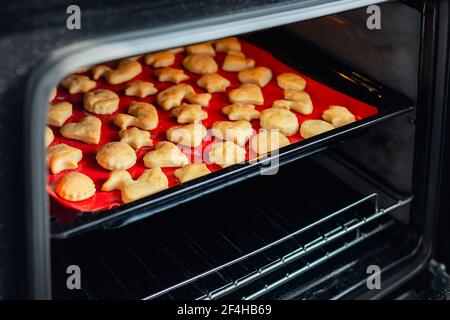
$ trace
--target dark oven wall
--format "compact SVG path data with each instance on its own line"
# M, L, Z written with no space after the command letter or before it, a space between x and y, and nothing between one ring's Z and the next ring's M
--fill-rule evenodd
M381 29L369 30L366 26L367 14L365 8L309 21L288 27L292 32L310 41L336 58L382 83L399 91L415 101L417 97L421 26L421 12L409 3L394 2L381 5ZM384 184L390 186L394 192L403 195L411 193L412 187L412 173L415 132L415 111L382 124L371 129L367 134L340 146L338 152L357 166L369 172Z

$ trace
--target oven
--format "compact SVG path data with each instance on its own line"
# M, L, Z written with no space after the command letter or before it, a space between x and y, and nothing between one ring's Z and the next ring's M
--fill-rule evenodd
M82 1L75 7L60 2L7 4L1 14L5 25L0 32L0 56L6 70L0 77L1 124L0 187L0 297L8 299L162 299L166 300L257 299L365 299L414 298L402 289L419 276L432 273L436 290L448 283L446 274L448 229L447 169L448 153L448 66L449 7L447 1L310 1L153 1L113 2ZM43 138L51 89L58 86L56 100L77 103L60 83L68 74L92 75L83 68L155 52L212 41L237 36L248 56L255 54L256 65L269 65L274 75L263 96L268 99L282 69L303 74L316 109L335 100L346 103L358 120L309 138L290 139L290 144L265 155L222 168L188 182L171 185L171 170L168 189L119 205L110 196L83 204L60 201L49 171ZM56 140L62 142L58 128L52 127ZM98 153L103 141L91 149ZM297 115L301 122L308 116ZM156 141L161 134L151 136Z

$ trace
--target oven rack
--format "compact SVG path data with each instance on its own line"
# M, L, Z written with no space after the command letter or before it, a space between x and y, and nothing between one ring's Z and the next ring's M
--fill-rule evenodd
M53 283L54 296L63 299L168 299L249 298L264 287L276 289L271 284L290 274L289 279L308 262L307 273L314 273L322 267L315 267L352 247L367 235L379 233L394 219L389 213L411 201L412 197L398 202L396 198L381 206L382 192L376 188L368 192L355 189L353 184L334 174L335 168L331 165L323 166L310 159L303 159L294 166L284 166L275 176L260 176L218 192L215 196L206 196L183 205L183 210L172 209L165 215L160 215L123 228L93 232L72 239L53 240L52 270L55 276ZM66 290L66 269L68 265L78 265L83 273L83 290ZM288 181L309 181L297 184L294 189L284 184Z
M378 224L364 233L361 228L368 225L402 206L411 202L413 197L409 197L383 209L378 208L378 193L373 193L344 207L315 222L295 231L288 235L240 257L195 276L187 280L150 295L143 299L147 300L161 298L174 291L215 273L220 272L237 264L268 251L306 233L348 213L352 210L358 212L361 207L368 204L374 209L369 216L359 217L357 213L345 221L340 221L338 226L326 232L321 232L319 236L308 242L301 244L295 249L285 254L280 258L260 267L249 273L216 289L212 290L196 299L201 300L207 300L223 298L231 293L259 280L276 271L281 269L316 250L353 233L353 237L332 251L327 251L316 259L306 263L301 267L292 272L286 273L275 281L263 285L263 287L241 298L250 300L255 299L282 285L354 246L363 240L389 227L393 222L392 220Z

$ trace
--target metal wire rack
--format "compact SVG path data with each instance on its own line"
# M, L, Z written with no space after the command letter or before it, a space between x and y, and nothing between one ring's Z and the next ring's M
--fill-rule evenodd
M284 244L291 239L304 236L306 232L316 231L320 234L310 241L303 244L279 258L250 272L239 278L198 297L201 300L222 298L228 294L258 280L275 271L283 268L289 264L328 244L354 232L353 238L334 250L310 262L291 273L287 273L282 277L270 283L265 284L262 288L242 298L247 299L255 299L299 276L308 270L320 264L354 246L363 239L377 233L390 224L380 224L367 232L361 232L361 227L366 226L398 208L412 201L412 197L400 201L384 209L378 208L378 193L373 193L338 210L312 223L262 247L235 259L162 290L148 296L144 299L151 299L160 298L167 294L192 283L240 263ZM370 214L366 216L360 216L362 207L372 207ZM332 225L328 222L340 218L338 226L331 229L325 224ZM319 231L323 226L326 231ZM343 217L351 214L347 219Z

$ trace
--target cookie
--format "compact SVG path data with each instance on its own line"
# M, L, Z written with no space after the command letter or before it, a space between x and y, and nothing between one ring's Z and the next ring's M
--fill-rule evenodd
M172 116L176 117L178 123L182 124L198 122L207 119L208 115L208 113L203 110L202 111L202 106L197 104L184 104L179 107L172 109Z
M206 135L207 131L203 125L199 123L190 124L181 126L173 126L167 130L166 135L168 140L174 143L179 144L190 147L197 147L201 144L203 139Z
M113 120L114 124L124 130L131 126L139 128L143 130L151 130L155 129L158 125L159 120L157 111L155 107L149 103L132 101L128 110L128 114L117 114Z
M259 155L263 155L283 147L290 144L289 139L277 130L268 130L262 129L259 133L251 138L250 142L250 146L253 151Z
M268 129L277 129L286 136L291 136L295 134L299 129L299 125L298 120L294 113L288 110L280 108L268 108L261 112L260 119L260 124L261 128Z
M200 94L195 93L193 94L189 94L185 96L185 99L189 101L191 103L200 105L204 107L208 106L209 103L212 97L212 95L208 93L198 93Z
M53 87L50 92L49 98L49 102L50 102L55 99L55 98L57 94L57 88L55 87Z
M155 68L159 68L171 66L175 61L175 55L173 52L167 51L160 51L162 52L153 53L149 54L144 57L144 63Z
M48 127L45 127L45 146L47 147L51 144L54 139L54 135L52 130Z
M230 37L228 38L220 39L215 41L215 47L217 52L227 52L231 51L240 52L241 50L241 45L236 37Z
M112 91L105 89L99 89L94 91L86 93L84 96L83 103L85 109L90 112L95 114L104 115L109 115L114 113L118 109L119 103L119 98L117 94Z
M49 147L47 150L47 165L52 173L55 174L59 173L64 170L71 169L75 169L78 167L78 163L82 158L82 152L80 149L69 146L65 144L60 144Z
M249 139L253 135L253 130L251 125L249 121L243 120L237 121L219 121L214 123L212 127L212 134L219 139L233 142L243 147Z
M188 75L186 75L182 69L178 69L169 67L165 68L164 68L156 70L154 74L158 81L163 82L171 82L177 84L190 78Z
M142 68L141 64L137 61L132 59L126 59L119 62L116 69L113 69L107 66L102 65L94 67L92 70L92 75L95 81L101 77L104 77L108 83L113 85L122 83L131 80L142 72Z
M229 166L235 164L245 161L246 152L245 149L234 143L229 141L215 143L210 150L208 154L210 163L217 164L224 168Z
M140 98L144 98L150 95L152 95L158 92L153 83L145 81L138 80L130 82L126 85L125 90L125 95L130 96L138 97Z
M175 54L181 53L185 51L185 48L183 47L175 47L177 48L173 48L166 51L168 51Z
M62 198L71 202L80 201L87 199L91 197L95 194L96 190L95 186L91 178L86 175L82 173L76 172L69 172L61 177L57 182L55 188L55 192Z
M243 70L238 73L238 80L242 83L252 83L258 85L259 87L263 87L267 85L272 79L272 72L269 68L263 67L253 67L255 68L250 68Z
M286 90L296 90L303 91L305 88L307 83L305 79L302 77L296 74L292 73L284 73L277 76L277 80L278 86Z
M69 90L69 94L85 93L96 87L96 82L92 80L88 79L90 78L86 76L76 75L70 75L61 81L62 86Z
M281 108L289 110L292 110L304 115L310 115L313 111L313 106L312 101L308 93L304 91L290 90L289 89L284 91L284 96L286 100L278 100L274 101L272 107L277 108Z
M185 84L181 83L168 88L160 92L157 97L157 101L158 105L162 107L166 111L170 110L181 105L181 102L185 99L194 104L198 104L202 106L207 106L212 96L208 93L204 93L196 94L192 86Z
M147 168L164 167L180 167L185 165L189 163L189 159L176 145L171 142L166 141L162 141L157 144L155 150L149 152L145 155L143 159L144 163Z
M186 56L183 61L183 66L189 71L193 73L200 74L204 74L215 73L219 70L217 64L211 56L195 54Z
M211 42L204 42L206 43L202 43L186 46L186 51L188 55L196 54L201 55L206 55L214 57L215 55L215 51L213 47Z
M247 104L262 105L264 102L264 98L260 87L254 84L243 84L238 88L231 90L228 94L229 99L231 103L238 103Z
M175 177L182 183L184 183L193 180L211 173L211 172L204 163L192 163L192 164L188 164L184 166L181 168L175 170L174 173Z
M61 127L65 122L72 114L72 106L73 105L68 102L59 102L59 103L49 106L49 108L47 114L47 123L50 125L57 127Z
M206 74L202 76L198 79L197 84L200 87L205 89L210 93L221 92L225 92L226 88L230 86L230 81L220 75L216 73L212 73L210 74Z
M102 191L120 190L123 203L129 203L161 191L168 188L168 180L165 174L159 169L161 168L145 169L138 179L134 180L126 170L120 170L111 172L109 179L102 185Z
M240 52L233 51L229 51L226 56L223 63L222 68L223 70L231 72L238 72L249 68L253 68L255 66L255 62L254 60L250 58L246 58L244 54Z
M133 166L136 162L136 156L135 152L132 147L127 144L123 142L111 142L104 145L97 151L96 158L97 161L100 166L108 170L118 170L127 169Z
M187 95L191 94L195 94L194 89L190 85L181 83L183 84L178 84L168 88L160 92L157 96L157 101L158 105L162 107L166 111L176 107L180 106L182 101Z
M120 141L125 143L129 145L134 149L138 149L142 147L152 146L153 142L148 131L137 129L139 128L133 127L128 129L122 130L119 132L119 136L121 139Z
M235 103L224 107L222 110L223 113L228 116L229 120L235 121L238 120L245 120L250 121L254 119L259 119L260 115L260 112L256 110L254 105L250 104Z
M322 117L325 120L329 122L335 127L337 128L348 124L356 121L356 118L346 107L333 105L323 112Z
M300 128L300 133L303 138L309 138L314 136L334 129L333 125L325 121L321 120L305 120L302 124Z
M98 144L100 140L102 122L97 118L93 116L87 116L82 118L79 122L74 122L66 123L60 130L61 135L66 138L71 139L79 140L89 144Z

